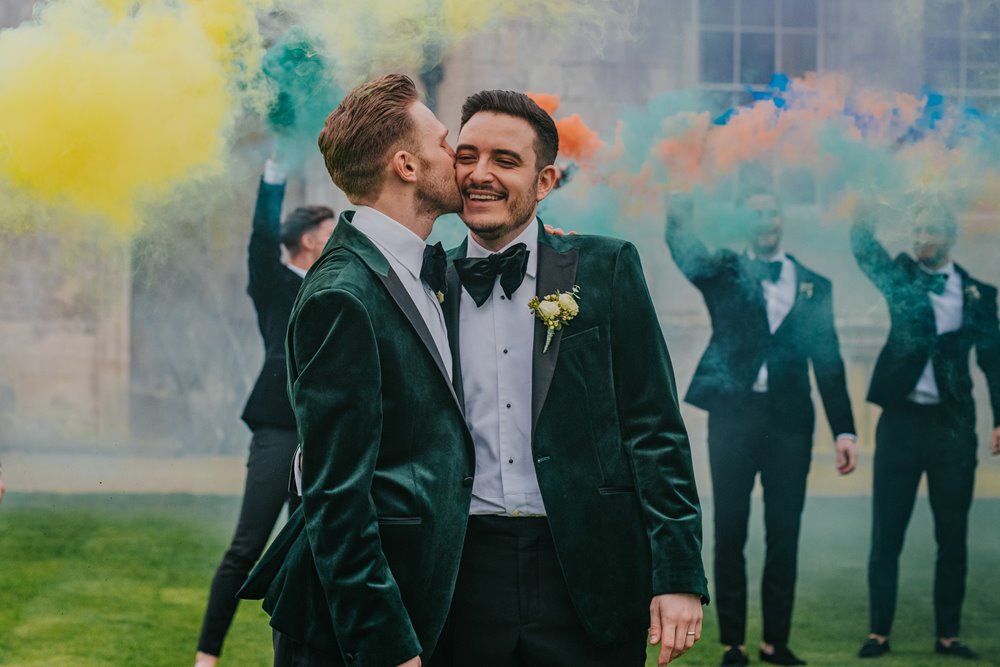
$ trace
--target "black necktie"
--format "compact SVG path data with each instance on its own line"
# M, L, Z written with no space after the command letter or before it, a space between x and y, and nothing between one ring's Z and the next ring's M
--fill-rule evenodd
M529 251L524 243L519 243L500 253L494 253L485 258L469 258L457 259L454 264L463 286L473 299L478 307L482 305L490 298L497 276L505 295L509 299L523 281L527 267Z
M774 261L768 262L754 258L751 265L755 278L759 281L767 281L775 283L779 280L783 265L783 261Z
M446 293L447 290L445 276L446 268L446 255L441 243L439 242L433 245L426 245L423 254L423 260L420 275L421 280L426 283L431 290L437 293Z
M925 281L927 290L939 295L944 293L948 279L948 275L943 273L933 273L931 274L926 274Z

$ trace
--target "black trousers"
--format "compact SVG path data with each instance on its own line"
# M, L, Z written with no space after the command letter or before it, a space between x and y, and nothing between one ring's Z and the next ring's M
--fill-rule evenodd
M762 580L763 641L772 644L786 644L789 638L794 601L801 516L805 501L806 481L811 461L812 433L801 428L788 429L775 399L766 394L750 394L725 411L714 411L709 414L708 441L714 500L714 555L715 601L719 622L721 643L725 645L745 644L747 605L747 579L745 554L751 496L758 473L763 487L766 556Z
M961 608L964 599L967 564L968 513L972 502L976 462L976 440L974 425L956 417L944 406L921 406L913 403L885 409L877 426L874 464L872 537L869 564L870 632L889 636L893 623L897 597L900 555L922 475L926 473L937 547L934 592L934 603L937 635L941 637L959 636Z
M276 630L273 630L274 667L339 667L344 664L340 656L317 650L293 639Z
M642 666L645 661L646 627L637 627L634 641L621 645L598 647L590 640L575 611L560 569L546 518L515 518L492 516L471 516L469 522L460 569L448 622L433 662L448 667L615 667Z
M229 548L217 570L213 580L198 645L199 651L216 656L220 655L225 636L236 612L238 601L236 595L250 571L261 555L283 507L287 501L291 512L298 506L299 499L288 492L289 477L292 459L298 440L296 430L260 428L253 435L250 445L244 494L237 526Z

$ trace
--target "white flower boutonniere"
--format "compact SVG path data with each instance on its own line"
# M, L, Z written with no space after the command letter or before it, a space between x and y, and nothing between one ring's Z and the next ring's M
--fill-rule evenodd
M443 304L445 300L445 296L444 292L440 291L436 291L435 295L440 304Z
M810 299L813 297L814 285L812 282L802 282L799 287L799 291L801 295L803 295L805 299Z
M555 332L568 323L579 314L579 305L577 301L580 289L575 284L570 292L561 292L557 290L554 294L550 294L540 298L536 296L531 298L528 304L529 309L547 328L546 342L543 349L543 353L547 352Z
M975 284L971 284L965 288L964 293L968 296L970 300L974 301L978 301L981 296L977 286Z

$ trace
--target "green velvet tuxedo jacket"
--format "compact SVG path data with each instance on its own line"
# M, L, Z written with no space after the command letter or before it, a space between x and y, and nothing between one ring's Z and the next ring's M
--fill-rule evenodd
M475 468L473 446L459 402L427 327L386 259L367 238L350 224L353 213L344 213L319 262L309 271L292 312L287 339L290 391L303 451L303 502L252 573L240 595L245 598L263 598L273 628L297 640L342 657L345 664L367 667L393 667L421 653L425 659L433 650L446 620L462 550Z
M693 593L709 600L701 555L701 514L686 430L682 420L670 358L643 275L638 253L631 243L606 237L575 235L561 237L545 233L540 224L536 290L539 297L580 286L579 314L555 334L548 351L543 353L547 328L536 320L532 374L532 447L537 478L561 567L576 609L591 638L600 645L633 640L636 629L647 625L650 596L665 593ZM444 310L456 372L455 382L461 392L459 337L460 282L453 266L449 271ZM451 260L466 256L466 243L448 253Z

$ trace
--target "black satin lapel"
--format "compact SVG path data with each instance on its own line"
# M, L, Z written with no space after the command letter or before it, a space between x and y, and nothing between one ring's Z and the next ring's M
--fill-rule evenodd
M570 291L575 284L579 252L576 247L562 253L543 242L539 242L538 248L536 295L540 297L551 294L558 290L563 292ZM536 317L533 347L532 390L532 441L535 427L549 389L557 362L563 329L556 331L547 352L543 352L547 331L545 326ZM572 322L566 326L572 327Z
M460 309L462 288L458 274L453 265L449 264L446 275L447 291L443 305L443 311L448 335L449 345L452 356L452 381L457 398L464 413L464 388L461 371L460 340Z
M376 273L411 324L437 365L455 400L461 409L462 404L454 390L452 383L448 381L448 373L432 336L419 311L395 272L390 266L387 276Z

